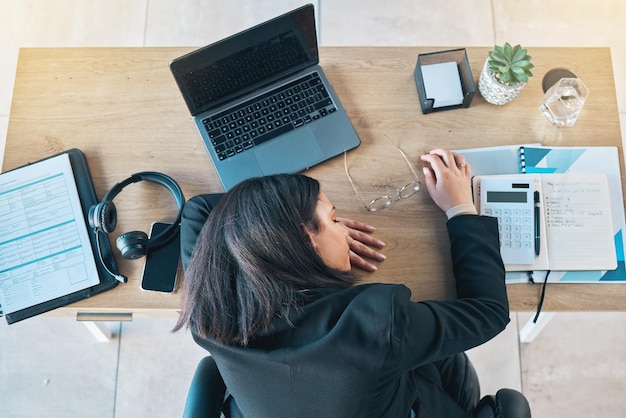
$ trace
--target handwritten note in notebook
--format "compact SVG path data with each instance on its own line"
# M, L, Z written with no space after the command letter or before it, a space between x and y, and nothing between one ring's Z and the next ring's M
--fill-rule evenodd
M505 266L507 271L544 270L570 271L581 270L614 270L617 266L616 254L611 213L611 207L607 175L599 173L565 173L563 174L528 174L523 177L532 177L534 189L540 192L540 253L532 264L509 264ZM479 176L474 183L481 179L489 176ZM512 176L492 176L494 177L510 177Z
M0 178L0 305L4 315L84 289L100 282L69 157L66 153L55 157L2 174Z
M543 193L544 215L546 226L548 253L550 260L549 267L554 270L610 270L616 268L616 262L607 178L602 174L553 174L541 176Z

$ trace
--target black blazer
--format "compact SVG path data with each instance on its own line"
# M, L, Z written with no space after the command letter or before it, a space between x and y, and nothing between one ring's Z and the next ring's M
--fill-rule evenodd
M354 417L407 417L412 407L417 410L417 417L466 417L465 413L423 370L433 362L484 343L504 329L509 320L508 304L504 279L504 268L500 257L497 224L496 219L471 215L460 215L449 221L448 226L457 293L457 300L412 302L410 290L403 285L381 284L358 285L348 289L318 289L301 292L302 307L292 310L289 323L282 318L275 319L269 332L256 337L247 348L221 345L193 334L195 341L210 352L215 359L228 388L246 417L274 418L281 417L313 418Z

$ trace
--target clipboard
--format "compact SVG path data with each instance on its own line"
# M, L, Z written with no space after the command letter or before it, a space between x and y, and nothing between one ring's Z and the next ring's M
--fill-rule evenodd
M64 154L68 155L83 215L90 244L91 254L93 254L98 275L99 283L83 289L57 297L8 313L4 314L6 321L10 324L86 299L114 288L119 282L107 272L100 259L97 255L97 239L99 239L102 252L102 257L111 267L113 272L117 272L117 268L108 239L100 239L93 229L89 227L88 217L89 209L98 202L90 171L84 153L77 149L71 149L27 165L29 166ZM23 166L9 171L18 170L27 166ZM0 305L0 316L2 309Z

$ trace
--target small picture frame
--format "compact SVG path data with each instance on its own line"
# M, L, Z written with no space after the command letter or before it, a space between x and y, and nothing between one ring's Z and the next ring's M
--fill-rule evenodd
M422 111L423 114L439 111L469 107L476 92L476 88L465 48L452 50L436 52L418 55L417 62L414 73Z

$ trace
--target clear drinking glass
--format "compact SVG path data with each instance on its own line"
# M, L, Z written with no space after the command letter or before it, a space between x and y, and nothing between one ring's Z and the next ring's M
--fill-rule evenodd
M543 101L539 108L550 124L557 126L564 126L569 127L574 125L585 102L590 92L580 78L561 78L545 92Z

